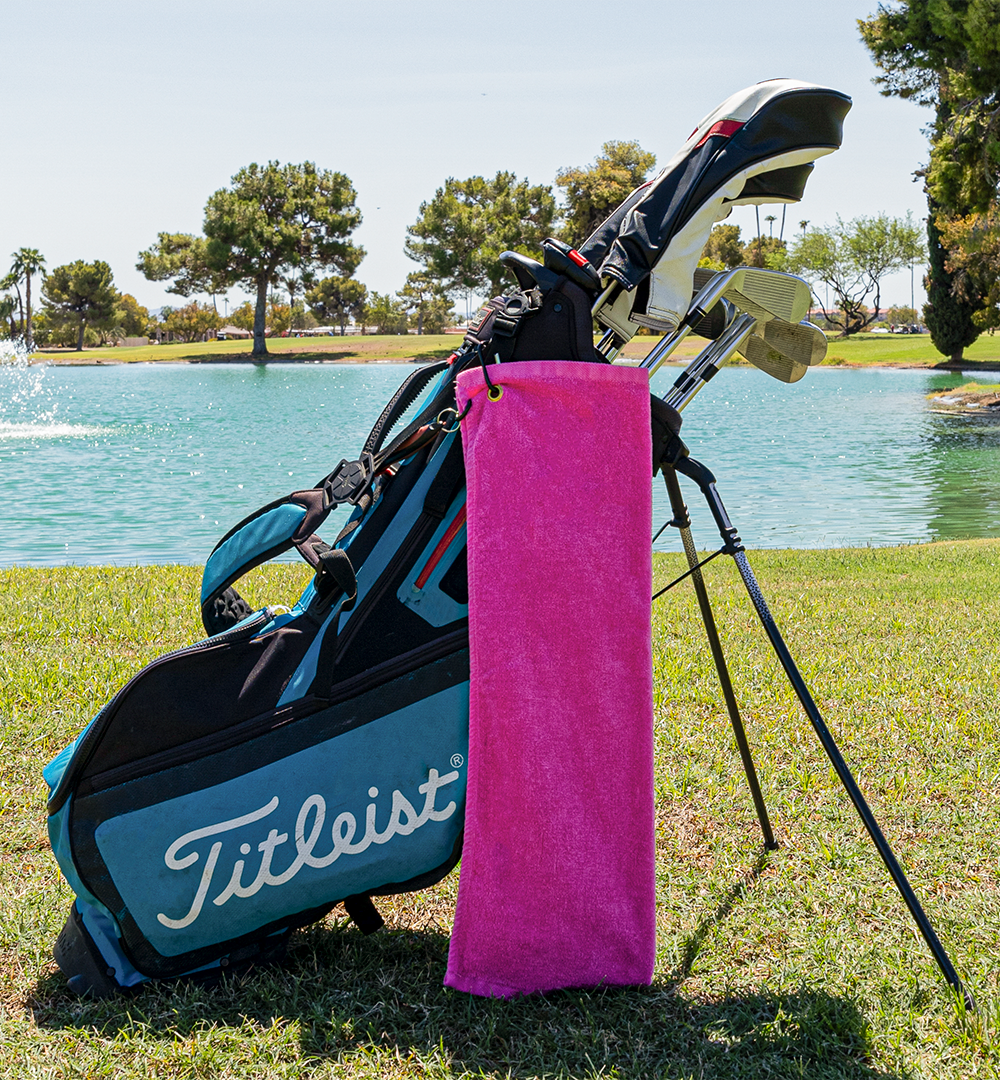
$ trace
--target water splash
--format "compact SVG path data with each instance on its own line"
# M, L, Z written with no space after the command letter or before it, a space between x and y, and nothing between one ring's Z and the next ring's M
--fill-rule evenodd
M0 443L13 441L88 437L98 433L100 429L90 425L74 424L57 421L59 402L55 399L58 389L47 376L51 366L47 363L32 363L27 349L22 339L0 340Z
M26 344L20 339L0 340L0 438L4 430L10 427L52 423L58 405L53 401L51 388L46 385L47 364L31 364Z

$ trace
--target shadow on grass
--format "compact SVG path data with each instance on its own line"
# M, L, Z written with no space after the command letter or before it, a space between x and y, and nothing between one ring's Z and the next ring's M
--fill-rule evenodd
M509 1001L476 998L443 988L449 936L437 931L391 930L366 939L347 923L317 925L295 936L285 965L232 979L210 988L183 982L146 987L136 995L96 1003L72 997L58 973L40 979L28 1004L41 1027L93 1030L105 1038L171 1039L222 1025L242 1030L249 1039L275 1022L297 1024L304 1076L314 1063L318 1072L359 1055L376 1067L380 1051L395 1060L434 1062L437 1068L501 1077L608 1074L627 1079L654 1076L869 1078L895 1077L870 1065L870 1034L865 1019L853 1000L811 986L794 992L738 991L707 1001L692 1001L679 992L707 935L724 920L765 863L762 856L749 875L732 887L683 944L676 971L643 988L565 991Z

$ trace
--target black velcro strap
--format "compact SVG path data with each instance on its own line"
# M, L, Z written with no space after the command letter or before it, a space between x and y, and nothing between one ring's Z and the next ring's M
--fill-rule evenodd
M314 583L316 591L322 599L331 594L335 588L339 589L347 598L342 606L342 610L350 610L356 600L357 592L357 583L355 571L347 553L339 548L328 548L324 551L318 552L319 568Z
M365 894L357 894L344 899L343 904L349 916L364 935L369 935L381 929L384 925L384 921L369 896Z

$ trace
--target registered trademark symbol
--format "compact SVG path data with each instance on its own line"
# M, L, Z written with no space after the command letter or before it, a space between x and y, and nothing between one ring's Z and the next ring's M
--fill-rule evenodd
M460 754L455 754L450 758L450 763L453 768L460 768L464 763L464 757Z

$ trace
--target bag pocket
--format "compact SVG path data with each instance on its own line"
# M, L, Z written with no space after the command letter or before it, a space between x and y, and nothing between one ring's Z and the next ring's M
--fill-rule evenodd
M126 764L89 772L67 808L73 861L84 889L116 917L124 951L139 972L167 977L207 963L279 928L312 922L344 897L421 887L447 874L459 857L464 819L468 733L468 650L462 633L451 652L420 650L368 675L366 683L340 688L342 700L305 699Z

